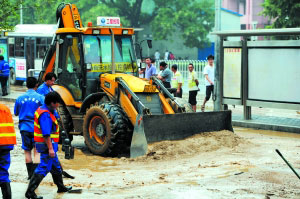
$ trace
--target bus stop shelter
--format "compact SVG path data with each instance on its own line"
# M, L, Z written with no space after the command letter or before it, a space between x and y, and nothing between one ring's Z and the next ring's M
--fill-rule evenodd
M256 128L300 133L300 118L266 117L258 117L252 114L252 107L298 110L300 110L300 39L300 28L288 28L286 29L273 29L251 30L227 31L219 31L211 33L217 36L216 61L215 75L216 80L215 85L217 99L214 104L216 110L223 110L228 108L228 105L239 105L243 107L243 112L241 116L233 115L233 125Z

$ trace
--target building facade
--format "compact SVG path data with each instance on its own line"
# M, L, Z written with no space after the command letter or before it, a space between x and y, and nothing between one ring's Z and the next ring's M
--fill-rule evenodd
M265 17L260 14L263 10L262 4L265 0L223 0L222 5L223 8L236 12L242 15L241 20L241 29L243 30L248 29L246 30L253 29L262 29L266 26L271 24L271 20L269 18Z

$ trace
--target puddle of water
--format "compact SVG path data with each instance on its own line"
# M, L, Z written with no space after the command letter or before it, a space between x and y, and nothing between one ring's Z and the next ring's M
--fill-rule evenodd
M92 155L93 154L88 155L84 153L79 149L75 149L75 152L74 159L70 160L67 160L63 158L60 159L63 164L65 170L66 169L71 169L76 170L87 169L93 171L101 172L110 171L109 167L118 165L117 164L117 160L113 158L101 157L102 156Z

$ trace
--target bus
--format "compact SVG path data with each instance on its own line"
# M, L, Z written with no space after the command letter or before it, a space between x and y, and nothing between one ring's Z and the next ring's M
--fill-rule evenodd
M20 24L15 27L14 31L4 33L8 40L8 51L9 57L8 59L10 67L10 83L13 84L23 84L23 83L29 75L29 71L33 71L34 76L38 76L39 73L42 69L42 64L46 51L51 43L53 35L54 35L57 28L57 24Z

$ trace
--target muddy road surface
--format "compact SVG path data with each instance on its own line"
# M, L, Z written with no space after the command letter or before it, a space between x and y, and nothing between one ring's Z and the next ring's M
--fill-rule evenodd
M73 144L76 146L74 160L63 159L64 155L60 150L59 157L65 170L76 177L73 179L64 179L64 184L72 186L76 189L82 189L82 193L56 193L57 189L49 173L35 192L47 198L71 199L94 198L125 198L129 199L138 198L146 198L179 199L183 198L220 199L259 199L300 198L300 181L277 154L274 149L279 149L285 157L300 174L300 135L287 133L239 128L235 127L234 134L227 131L203 133L180 141L168 141L160 142L149 145L147 155L135 159L125 158L107 158L91 155L85 146L82 137L75 137ZM13 195L13 199L23 199L28 184L27 175L23 152L21 148L21 140L18 128L18 117L14 118L18 144L11 153L12 164L9 170ZM0 102L6 104L13 110L13 103L4 102Z

